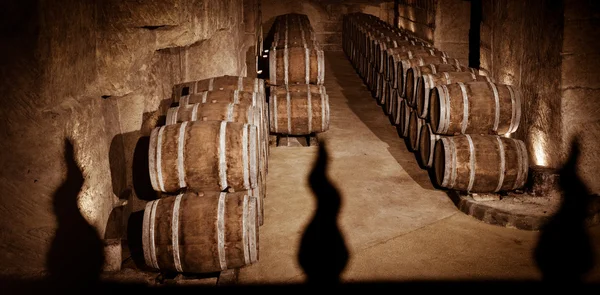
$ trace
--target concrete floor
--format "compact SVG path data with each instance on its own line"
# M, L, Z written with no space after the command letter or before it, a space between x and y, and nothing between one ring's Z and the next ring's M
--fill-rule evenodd
M436 280L537 280L542 277L532 257L539 233L508 228L487 224L459 211L445 192L434 189L426 171L419 168L414 154L410 152L349 62L343 52L327 52L326 57L326 88L329 95L331 112L331 129L319 135L320 139L326 141L330 154L329 177L342 193L343 201L339 223L351 256L342 278L344 282ZM265 223L260 229L260 258L256 264L241 269L239 279L240 284L275 284L304 282L304 276L296 258L301 236L314 211L315 201L307 181L307 176L316 157L317 147L274 147L270 156L267 195L265 202ZM600 283L600 226L593 226L590 231L596 254L595 268L586 278L590 281Z

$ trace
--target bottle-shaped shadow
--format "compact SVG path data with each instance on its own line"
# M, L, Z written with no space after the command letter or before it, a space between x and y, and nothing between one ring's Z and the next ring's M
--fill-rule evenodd
M559 172L559 182L562 193L562 200L561 207L541 230L540 237L534 253L534 258L542 274L544 281L550 283L581 283L584 275L592 269L594 255L587 230L586 221L588 207L592 197L586 186L576 174L576 167L580 152L578 140L573 140L569 158Z
M77 204L78 196L84 182L84 177L74 158L74 150L73 145L69 140L65 140L65 159L67 166L67 177L64 183L58 188L53 197L53 207L58 223L58 227L47 257L47 265L51 286L60 290L93 291L98 282L104 261L103 244L97 232L86 220L81 214Z
M307 279L307 284L337 284L340 280L340 276L347 264L349 257L349 253L342 235L338 226L337 220L342 202L341 197L338 191L328 179L326 174L328 161L329 161L324 142L320 142L318 157L309 177L309 182L317 202L316 210L302 237L299 251L298 260L300 265L303 269Z

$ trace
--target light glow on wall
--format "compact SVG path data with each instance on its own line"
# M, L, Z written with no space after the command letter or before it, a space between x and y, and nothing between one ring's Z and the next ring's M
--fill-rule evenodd
M548 162L547 160L546 145L547 142L544 133L538 130L533 130L531 134L532 134L532 145L534 154L533 156L534 164L540 166L547 166Z

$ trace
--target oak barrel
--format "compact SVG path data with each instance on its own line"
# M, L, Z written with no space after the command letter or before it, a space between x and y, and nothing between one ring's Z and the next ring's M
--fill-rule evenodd
M318 132L323 132L329 130L329 102L328 95L323 95L318 93L306 92L292 92L286 91L285 94L278 94L280 90L271 90L271 94L269 106L270 132L276 134L299 135L307 135Z
M265 80L258 78L225 75L196 81L191 81L177 84L173 86L172 93L172 97L173 103L179 103L180 98L189 94L196 94L208 91L221 90L236 90L246 92L254 92L259 94L264 100L265 94Z
M249 190L231 193L219 192L186 193L163 198L148 202L145 206L142 229L142 243L145 263L150 267L157 270L183 273L208 273L238 268L255 263L258 259L258 235L256 199Z
M188 121L222 121L243 123L257 126L259 155L259 164L261 170L267 170L268 166L268 150L269 146L268 131L268 123L261 110L247 103L242 104L229 102L222 103L218 102L216 103L198 103L178 106L169 108L166 117L166 125L171 125Z
M242 123L221 121L195 121L157 127L151 132L149 151L149 169L152 186L156 191L175 193L184 187L196 191L212 190L223 191L227 189L240 190L247 190L256 187L259 168L259 162L258 132L256 126Z
M408 69L418 66L424 66L430 64L452 64L460 68L460 64L458 60L454 58L448 58L441 56L431 56L427 57L414 57L410 59L406 59L402 60L398 65L398 74L396 78L397 80L398 88L401 92L403 97L409 99L407 95L407 78ZM414 87L414 83L408 85ZM409 105L413 106L409 100Z
M220 90L216 91L205 91L194 94L184 96L180 98L179 106L186 106L198 104L211 104L228 103L250 105L260 110L262 124L258 125L259 131L259 135L268 143L268 120L267 122L268 114L266 99L260 94L261 93L235 90ZM217 118L217 114L212 114L206 118ZM267 145L267 153L268 151L268 144Z
M435 146L437 140L443 136L436 134L432 132L430 124L426 123L421 126L419 141L418 159L422 167L429 168L432 166L433 161L433 157Z
M400 102L397 120L396 121L395 123L397 124L399 133L400 136L405 138L408 137L409 122L411 110L410 106L407 105L406 99L402 99Z
M453 72L442 72L426 74L422 75L417 81L416 92L415 94L416 108L420 117L425 119L428 118L428 113L429 101L431 89L435 88L438 85L449 84L459 82L483 81L494 82L489 77L476 74L470 71L465 71L457 72L451 71Z
M395 80L394 77L398 77L398 70L402 60L409 59L417 57L421 57L438 56L448 57L446 53L442 51L438 51L434 49L425 47L410 47L406 48L404 47L402 48L395 48L389 49L386 53L386 79L393 81ZM396 89L399 86L394 85Z
M384 98L384 106L385 114L387 115L391 115L395 107L395 103L396 89L392 88L391 82L384 79L384 94L383 92Z
M269 71L270 79L269 84L276 85L299 83L306 84L323 84L325 74L323 50L317 47L309 48L293 47L295 48L273 49L269 52Z
M274 27L273 41L271 45L271 49L279 49L295 47L310 48L319 44L315 42L315 33L307 19L304 19L296 17L284 17L276 20L273 25Z
M418 81L421 76L425 74L435 74L439 72L468 72L475 73L475 69L463 67L458 64L458 60L454 59L457 63L439 64L429 64L421 66L415 66L408 69L406 73L406 79L405 83L406 89L406 97L409 103L412 107L416 107L416 89L418 85Z
M425 123L425 119L419 118L417 114L415 109L411 109L409 117L408 132L408 139L407 144L409 150L415 152L419 150L419 142L421 133L421 128Z
M429 109L430 113L429 120L435 133L445 135L468 134L506 134L515 132L519 125L521 114L521 95L520 90L509 85L478 81L464 83L460 82L445 85L438 85L431 92Z
M489 193L514 190L523 187L527 179L528 167L528 159L527 150L523 141L494 135L473 135L466 134L454 136L442 137L436 142L432 167L436 183L441 187L454 190L478 193Z

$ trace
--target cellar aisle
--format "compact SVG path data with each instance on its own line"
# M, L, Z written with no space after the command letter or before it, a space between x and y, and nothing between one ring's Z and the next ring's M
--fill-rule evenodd
M537 241L538 233L486 224L459 211L444 192L433 188L427 172L419 167L413 153L408 151L405 144L373 98L343 52L327 52L325 86L330 99L331 119L330 130L319 135L320 140L325 140L330 154L329 177L342 195L342 208L338 220L351 256L341 279L347 282L428 280L483 279L540 279L540 274L532 258L532 251ZM239 284L265 284L298 283L304 281L304 274L297 261L297 255L302 234L311 217L316 203L307 182L307 178L317 154L317 147L273 147L270 158L264 225L260 229L260 256L257 264L240 269ZM600 268L597 263L592 279L600 280ZM600 236L600 226L592 229L596 237ZM593 241L599 250L600 238Z

